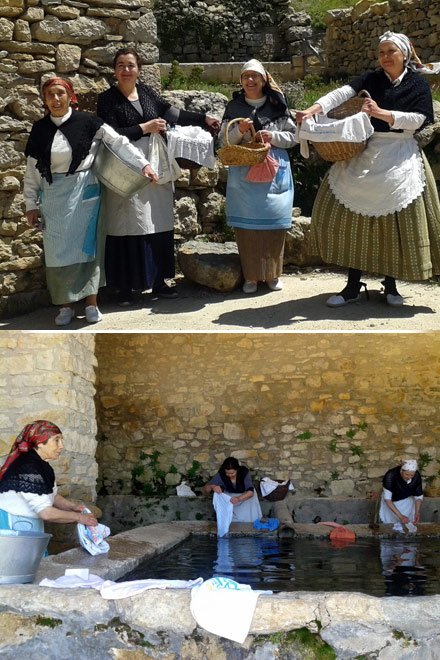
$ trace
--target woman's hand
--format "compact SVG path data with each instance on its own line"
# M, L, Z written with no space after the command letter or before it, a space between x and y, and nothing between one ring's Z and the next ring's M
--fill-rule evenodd
M411 521L410 520L408 517L404 516L400 516L399 519L403 524L407 524Z
M153 183L154 182L157 182L159 178L157 174L150 165L146 165L142 170L142 174L146 177L151 179Z
M144 134L149 133L159 133L166 130L167 125L165 119L157 118L144 123L140 124L142 130Z
M322 108L320 104L316 103L303 111L296 111L295 117L297 124L300 124L303 120L307 119L311 119L316 114L322 114Z
M219 119L213 116L207 115L205 117L205 121L206 125L213 129L216 133L218 133L220 129L221 123Z
M272 142L273 134L271 131L261 130L257 132L256 137L257 141L261 141L263 143L268 143L270 144Z
M83 524L87 526L94 526L98 525L98 521L94 515L90 513L79 513L78 518L78 523Z
M230 500L230 502L234 505L240 502L240 499L237 497L231 497Z
M385 110L379 107L375 101L370 98L366 98L362 106L361 110L367 114L375 118L380 119L388 123L392 126L394 123L394 118L392 114L389 110Z
M39 226L39 211L36 209L28 211L27 211L25 215L26 215L27 222L29 226L35 228L38 224Z
M414 516L414 524L417 525L420 521L420 513L418 512L416 512Z
M249 119L244 119L238 123L238 127L240 132L243 134L250 130L251 126L253 126L253 121Z
M212 492L214 492L218 494L222 494L222 488L218 485L212 485Z

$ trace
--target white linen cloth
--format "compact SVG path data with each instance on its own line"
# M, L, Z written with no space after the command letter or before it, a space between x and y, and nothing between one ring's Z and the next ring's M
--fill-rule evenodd
M238 583L228 578L222 577L216 577L205 581L202 585L194 587L191 592L191 612L198 625L209 632L242 644L246 638L250 628L258 597L262 593L272 593L266 592L253 591L250 586Z
M294 490L294 485L288 480L286 480L281 483L273 480L268 477L263 477L260 483L260 487L263 497L265 497L275 490L278 486L282 485L286 485L289 481L289 490Z
M371 217L377 217L401 211L422 194L426 182L423 164L418 146L413 137L413 131L404 130L403 132L374 133L370 139L365 150L358 157L334 163L329 172L329 185L337 200L352 212Z
M186 481L182 481L182 483L176 487L176 490L177 496L188 497L196 497L196 495L192 490L186 483Z
M109 544L104 539L110 536L110 529L101 523L94 527L78 523L77 528L78 535L81 546L91 554L94 556L107 553L110 549ZM92 513L86 507L82 513Z
M176 125L167 132L168 153L170 160L181 157L192 161L210 169L214 169L215 165L214 144L213 138L209 132L198 126L182 126Z
M232 495L228 495L224 493L221 494L214 492L213 497L213 505L216 513L217 523L217 531L218 537L222 537L228 533L229 527L232 521L234 505L229 502Z
M306 158L309 156L308 141L315 142L363 142L372 136L374 132L369 116L363 112L359 112L344 119L337 120L328 118L327 115L319 114L315 115L316 118L304 119L301 124L296 138L300 145L301 154Z
M139 594L148 589L185 588L191 588L202 583L204 578L199 578L187 581L181 580L174 580L152 579L128 581L117 583L113 581L104 579L94 574L89 574L88 580L75 575L62 576L54 580L44 578L39 584L39 586L53 588L91 588L100 591L101 596L105 599L120 599Z

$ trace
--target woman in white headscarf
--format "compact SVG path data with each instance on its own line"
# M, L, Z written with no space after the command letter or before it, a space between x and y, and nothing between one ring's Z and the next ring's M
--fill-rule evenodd
M401 306L405 302L396 287L396 278L409 281L422 281L440 273L440 207L435 181L428 163L414 139L414 132L434 122L432 98L428 81L417 73L437 73L440 65L421 65L409 40L404 34L387 32L379 38L378 59L381 69L363 74L344 86L324 96L305 111L296 113L299 122L328 111L364 90L369 92L371 99L366 99L361 109L370 116L374 131L364 152L355 158L333 164L322 183L312 212L311 250L325 261L349 268L347 284L343 290L326 301L328 306L337 307L360 300L361 280L362 270L385 275L383 283L386 302L393 306Z
M405 460L399 465L387 471L383 478L383 489L380 509L379 513L380 519L383 523L393 523L395 531L403 531L403 524L407 525L412 522L415 526L419 521L420 517L420 511L423 499L423 493L421 476L417 469L417 460Z
M287 107L287 100L259 60L253 59L243 65L240 80L242 89L233 94L233 98L226 106L219 139L224 143L226 128L230 119L243 118L241 122L232 124L228 132L229 144L245 144L252 140L251 125L257 133L257 138L270 146L269 156L273 159L274 168L269 178L254 177L255 169L250 166L230 166L228 174L226 201L227 225L234 227L244 278L243 291L248 294L256 293L258 281L265 281L271 291L282 290L281 276L283 267L283 259L286 230L290 228L293 202L293 183L288 155L285 150L294 145L295 124Z

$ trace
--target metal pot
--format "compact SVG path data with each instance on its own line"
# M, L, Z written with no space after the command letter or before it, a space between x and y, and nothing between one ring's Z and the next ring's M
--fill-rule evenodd
M0 584L15 583L24 583L33 581L39 565L52 534L42 532L9 530L0 530Z
M92 171L102 184L117 194L125 198L130 197L141 189L152 180L145 177L136 169L126 163L107 145L102 140L96 154L92 167Z

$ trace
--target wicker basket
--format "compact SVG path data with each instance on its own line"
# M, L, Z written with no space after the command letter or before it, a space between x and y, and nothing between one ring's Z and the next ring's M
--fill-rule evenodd
M290 484L289 480L286 484L282 484L282 483L278 486L270 493L263 498L266 500L272 502L279 501L283 500L286 496L289 490Z
M236 118L228 122L225 133L225 140L226 144L224 148L219 149L217 153L223 165L234 166L249 166L264 162L271 146L256 141L256 133L252 124L250 127L252 134L252 141L243 145L230 145L228 137L229 129L232 123L243 121L243 118Z
M360 154L366 147L367 141L359 142L313 142L313 145L320 156L325 160L329 162L334 162L347 160ZM356 97L350 99L328 112L326 117L339 120L356 114L361 111L365 98L371 98L369 93L365 90L361 90Z

